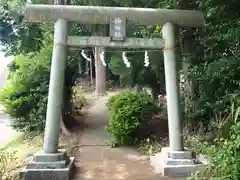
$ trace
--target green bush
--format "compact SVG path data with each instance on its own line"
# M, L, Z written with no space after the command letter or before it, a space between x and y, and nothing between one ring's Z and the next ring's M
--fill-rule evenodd
M14 61L9 67L10 71L10 76L8 81L3 89L0 93L0 104L3 105L4 111L10 118L10 125L16 130L25 132L40 131L44 130L46 115L48 97L48 93L50 76L50 71L52 55L53 41L53 34L46 32L45 35L45 39L42 43L41 49L39 52L22 55L15 56ZM74 55L69 53L69 58L66 62L67 66L65 74L65 89L70 89L74 83L78 72L77 59ZM65 98L71 98L70 96Z
M80 113L81 109L85 106L89 104L88 100L83 96L83 91L80 86L75 86L72 88L73 92L72 97L72 101L73 109L75 113Z
M146 92L142 92L138 93L134 91L127 90L116 95L111 97L108 102L109 110L109 125L107 129L109 134L114 137L118 145L124 145L128 144L132 145L142 138L139 134L139 131L141 127L146 125L152 117L157 111L157 106L150 95Z
M240 110L240 106L237 110L233 110L233 107L231 113L228 118L228 121L233 124L229 130L229 134L225 138L221 138L215 139L214 144L210 146L208 143L205 143L194 140L194 143L192 144L193 140L191 137L191 143L193 146L193 150L199 151L204 154L207 154L209 159L209 165L206 170L197 173L189 179L203 180L202 179L207 180L211 179L238 180L240 176L240 155L239 151L240 147L240 124L239 120Z
M7 83L3 89L0 93L0 101L4 108L5 113L10 116L10 124L14 129L25 132L26 131L41 131L44 129L47 101L48 89L50 74L50 66L52 51L52 44L51 42L52 38L49 38L49 40L43 44L43 48L38 53L25 55L20 55L15 57L14 60L15 65L18 67L14 72L10 72L10 77Z

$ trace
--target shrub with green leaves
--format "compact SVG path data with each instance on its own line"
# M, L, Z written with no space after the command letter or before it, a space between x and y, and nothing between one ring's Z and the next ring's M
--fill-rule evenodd
M47 105L49 80L50 76L50 68L52 52L52 42L51 44L52 37L48 41L44 42L43 47L39 52L26 55L20 55L15 57L14 60L15 65L18 67L14 72L10 72L10 77L8 81L3 89L0 93L0 101L4 108L5 113L10 116L10 124L14 129L25 132L26 131L42 131L44 128Z
M205 171L199 172L195 174L188 179L203 180L215 179L224 180L238 180L240 176L240 155L239 151L240 147L240 124L239 120L240 114L240 107L235 110L233 105L230 115L228 117L228 122L233 125L229 128L229 134L225 138L221 138L215 139L214 144L210 146L208 143L204 143L202 142L196 141L192 144L193 140L190 136L192 146L194 151L203 153L208 155L209 160L209 164Z
M76 86L75 85L72 89L73 93L72 94L72 101L73 109L75 113L80 113L80 112L83 107L88 105L89 103L87 99L83 96L83 90L80 88L82 87Z
M107 129L109 134L114 137L118 145L124 145L128 144L132 145L139 141L141 137L139 134L139 131L141 127L146 125L152 117L157 111L157 106L150 95L146 92L137 92L128 90L111 97L108 102L109 110L109 125Z
M42 131L44 130L46 115L50 75L51 59L52 58L53 36L52 34L46 33L46 38L40 51L35 53L30 53L26 55L19 55L14 58L14 62L11 64L10 71L10 77L8 81L3 89L0 93L0 102L2 106L3 104L4 111L10 118L10 125L16 130L25 132L38 131ZM73 83L76 72L76 58L66 60L67 66L65 77L65 86L71 87Z

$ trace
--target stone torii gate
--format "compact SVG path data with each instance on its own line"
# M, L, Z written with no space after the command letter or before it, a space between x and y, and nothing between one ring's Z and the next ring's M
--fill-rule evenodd
M202 13L198 11L157 9L143 8L111 7L91 6L53 5L27 5L25 11L25 18L28 22L49 23L55 23L53 52L51 70L48 100L44 144L43 152L36 153L32 162L29 163L23 173L22 178L30 180L54 180L52 179L64 180L68 179L74 164L74 157L69 158L65 150L59 150L58 146L62 98L63 93L64 73L66 65L67 53L68 48L99 46L119 48L150 48L159 49L164 48L164 60L166 84L168 114L169 136L170 145L169 148L163 148L161 155L157 155L151 158L151 162L155 169L165 175L169 176L186 175L203 164L197 162L192 153L184 149L183 142L180 112L180 106L178 74L176 63L174 27L175 25L187 27L199 27L204 26L204 17ZM125 37L126 26L122 25L114 30L110 31L110 37L76 37L72 36L68 37L68 30L67 26L68 22L74 22L84 24L111 24L113 18L118 18L129 21L133 23L148 25L163 25L162 31L163 35L163 39L156 38L152 39L132 38Z

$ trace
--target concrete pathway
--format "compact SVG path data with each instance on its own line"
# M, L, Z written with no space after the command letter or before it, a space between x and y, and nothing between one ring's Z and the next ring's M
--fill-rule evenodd
M118 148L111 148L106 146L105 142L110 140L110 138L104 129L108 123L107 108L106 104L107 100L106 97L104 97L94 101L95 102L89 111L85 120L85 128L82 137L80 141L79 150L74 154L76 157L76 165L77 171L74 180L140 180L170 180L170 178L162 177L159 175L154 174L153 170L150 166L146 157L142 155L135 150L131 148L122 147Z

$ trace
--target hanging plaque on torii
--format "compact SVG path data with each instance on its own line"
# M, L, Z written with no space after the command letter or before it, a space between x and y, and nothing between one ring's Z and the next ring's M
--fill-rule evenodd
M113 41L125 41L126 37L126 17L121 17L117 16L115 17L111 17L110 20L110 40Z

